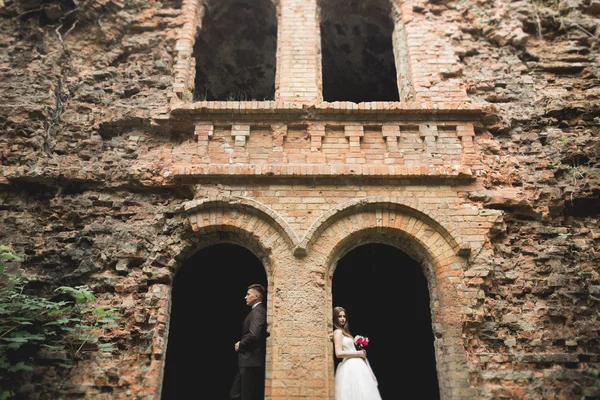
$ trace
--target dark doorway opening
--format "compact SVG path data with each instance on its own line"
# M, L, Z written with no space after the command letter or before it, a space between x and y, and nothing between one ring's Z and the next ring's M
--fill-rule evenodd
M267 289L267 280L264 268L260 260L250 251L240 246L232 244L217 244L201 250L185 262L174 277L170 326L161 400L175 400L203 398L214 400L229 400L229 391L237 370L237 354L234 350L234 345L240 338L243 321L249 311L244 299L248 285L259 282Z
M367 357L378 380L380 392L384 400L393 400L403 397L405 393L417 393L420 400L439 400L439 391L437 379L429 296L427 282L419 264L403 252L391 246L373 243L361 246L352 250L339 261L334 274L332 287L333 305L346 308L351 334L366 336L370 339Z
M196 62L196 74L194 96L194 101L255 101L274 100L277 38L277 18L275 6L271 0L210 0L205 2L205 11L201 29L196 36L194 55Z
M321 11L322 72L323 78L323 97L325 101L349 101L357 103L371 101L399 101L396 69L392 38L394 27L391 15L391 0L324 0L320 1Z

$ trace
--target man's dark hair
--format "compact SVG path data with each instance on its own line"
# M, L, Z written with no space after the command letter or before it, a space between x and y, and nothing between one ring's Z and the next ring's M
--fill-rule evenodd
M264 298L265 294L265 289L262 285L258 284L251 284L253 285L249 285L247 289L252 289L256 291L259 295L261 300Z

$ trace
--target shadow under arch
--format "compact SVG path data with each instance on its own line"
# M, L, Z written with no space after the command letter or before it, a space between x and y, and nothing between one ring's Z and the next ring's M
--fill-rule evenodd
M267 275L262 261L244 246L227 241L205 246L183 263L176 274L173 283L167 345L161 399L170 400L196 398L229 399L229 391L237 370L237 353L233 350L234 343L240 339L242 323L249 310L244 301L247 286L254 283L260 283L267 289ZM211 372L206 374L207 366Z
M421 264L393 245L383 244L375 236L371 240L364 242L348 251L336 264L336 268L332 280L332 306L344 306L349 320L352 335L359 334L370 338L370 344L367 349L369 363L378 381L379 390L383 399L401 398L398 388L407 393L419 393L418 398L424 400L439 400L440 396L437 378L429 292L427 280L423 274ZM339 360L335 360L336 368L339 364Z
M462 342L463 316L466 306L463 296L459 293L462 274L466 267L466 260L457 255L452 245L427 222L413 217L408 217L409 223L396 224L397 219L404 220L407 216L401 214L391 215L385 220L377 217L382 214L378 209L360 211L334 220L315 240L313 245L322 256L308 255L314 257L326 257L320 261L327 269L330 289L337 263L346 253L359 246L370 243L379 243L395 247L405 253L419 264L426 278L429 291L432 328L435 339L435 355L440 398L444 400L449 399L462 398L465 391L469 386L469 374L466 351ZM335 375L333 358L329 364L332 369L330 376ZM330 296L329 305L334 300ZM397 362L405 362L401 358Z
M222 258L232 256L228 251L223 251L218 258L210 258L205 271L225 272L223 276L211 279L201 274L202 279L182 279L184 283L203 281L192 287L194 297L203 294L202 289L208 288L209 295L201 302L197 303L200 318L206 318L212 330L198 331L197 340L190 339L190 350L201 349L205 346L213 347L210 341L215 334L222 340L230 330L236 338L231 337L227 347L220 350L232 356L234 361L229 361L224 364L237 367L237 354L233 350L233 344L239 340L243 321L248 311L244 298L247 286L253 283L262 283L267 290L266 306L267 310L267 322L269 331L273 313L269 288L272 287L275 264L274 254L291 253L294 241L286 228L270 210L257 202L242 198L233 199L229 197L218 196L211 198L187 202L177 211L177 217L184 227L184 232L181 238L182 242L174 262L175 280L192 260L212 248L226 245L243 248L247 259L254 259L261 266L256 268L251 280L246 274L248 262L240 262L235 271L229 270ZM220 381L219 388L207 392L202 385L197 385L200 379L216 376L213 369L212 374L200 373L205 367L199 365L193 380L196 385L197 393L186 392L183 397L167 393L178 386L166 381L170 372L167 361L162 365L162 392L167 394L162 399L193 398L202 392L201 396L213 399L228 399L229 391L234 375L227 378L228 372L223 373L225 381ZM267 339L265 391L270 389L270 373L268 369L273 357L271 340ZM238 315L230 312L223 307L222 303L230 300L237 307L241 305L246 310ZM214 358L222 360L222 356L213 355L213 359L200 355L191 364L207 362L212 371ZM218 312L210 319L201 314L203 304L217 308ZM167 314L175 309L174 302L166 306ZM237 325L234 329L224 328L226 321ZM169 334L171 320L167 316L166 334ZM226 319L220 320L221 315L225 315ZM166 346L173 342L169 339Z
M334 275L337 265L342 258L355 249L361 246L371 244L377 244L386 245L395 248L404 253L411 259L418 264L426 280L430 295L432 322L442 321L442 316L434 304L439 303L440 290L438 285L441 278L436 270L443 266L435 258L431 252L427 250L423 243L418 241L407 233L396 229L378 227L380 228L370 228L358 229L349 235L344 237L331 249L327 261L329 280L331 281Z

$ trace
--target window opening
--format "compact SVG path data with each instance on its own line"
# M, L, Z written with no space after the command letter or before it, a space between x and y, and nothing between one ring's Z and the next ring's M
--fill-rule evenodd
M255 0L251 1L235 0L213 0L206 2L201 28L196 36L194 55L196 62L196 76L193 96L195 101L247 101L254 100L258 101L273 100L275 91L275 76L277 33L277 20L275 7L270 0Z
M370 101L399 101L394 53L392 38L394 27L391 15L391 4L389 0L322 0L321 5L321 25L323 88L323 97L325 101L351 101L356 103Z

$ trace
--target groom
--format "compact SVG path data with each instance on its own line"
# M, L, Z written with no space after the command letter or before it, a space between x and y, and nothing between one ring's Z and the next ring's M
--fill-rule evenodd
M263 286L259 284L253 284L248 286L245 298L246 304L252 308L243 323L242 336L240 340L234 346L235 351L238 352L238 365L239 371L234 380L230 393L231 399L252 400L264 400L266 339L267 335L266 328L266 309L263 303L263 299L265 294L265 290Z

